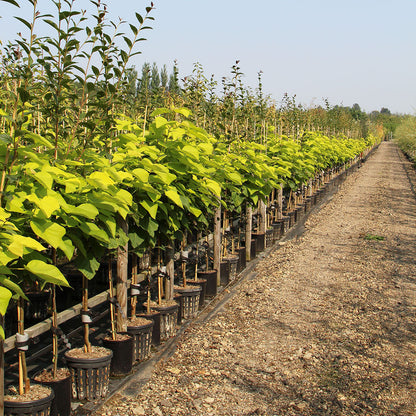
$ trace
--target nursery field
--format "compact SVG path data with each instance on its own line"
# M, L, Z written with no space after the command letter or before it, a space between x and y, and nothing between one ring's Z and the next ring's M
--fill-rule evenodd
M416 270L415 260L416 205L413 168L392 142L383 142L361 168L349 175L336 194L319 210L314 210L306 221L304 234L287 242L283 241L267 250L252 272L246 274L237 285L219 295L229 298L205 320L202 315L190 325L177 341L176 348L168 358L159 361L145 385L137 388L134 379L96 411L96 415L333 415L414 415L416 411L416 350L415 346Z

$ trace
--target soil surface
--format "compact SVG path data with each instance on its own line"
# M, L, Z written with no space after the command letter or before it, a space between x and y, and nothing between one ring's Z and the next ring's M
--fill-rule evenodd
M349 175L335 196L323 207L306 221L304 234L295 240L278 244L258 262L254 273L236 287L235 293L216 314L206 321L199 320L190 325L182 336L173 355L157 364L149 382L135 393L119 391L96 415L292 415L370 415L416 415L416 244L416 199L410 179L414 176L410 163L400 154L393 142L383 142L378 149L359 170Z

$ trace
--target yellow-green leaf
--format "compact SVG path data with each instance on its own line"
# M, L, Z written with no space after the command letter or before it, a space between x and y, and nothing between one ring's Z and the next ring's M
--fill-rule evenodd
M39 260L31 260L24 268L35 275L40 279L46 282L54 284L61 286L70 287L70 286L66 279L59 269L55 265L48 264L43 261Z
M183 205L180 197L176 190L172 188L165 192L165 195L173 202L181 208L183 208Z

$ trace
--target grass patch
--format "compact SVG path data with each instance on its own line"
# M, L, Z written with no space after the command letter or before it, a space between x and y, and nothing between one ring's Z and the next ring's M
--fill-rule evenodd
M381 241L385 240L385 237L383 236L376 235L368 233L363 236L364 240L377 241Z

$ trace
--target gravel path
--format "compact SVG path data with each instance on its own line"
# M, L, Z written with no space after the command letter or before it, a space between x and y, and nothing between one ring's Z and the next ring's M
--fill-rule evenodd
M307 220L305 234L275 249L257 265L255 278L241 282L235 294L218 313L207 322L192 324L182 336L174 354L158 364L149 382L134 395L122 391L115 395L96 415L306 415L416 415L416 329L415 325L416 291L415 239L416 229L416 199L409 180L410 164L401 156L393 143L383 142L379 148L359 170L347 178L331 201Z

